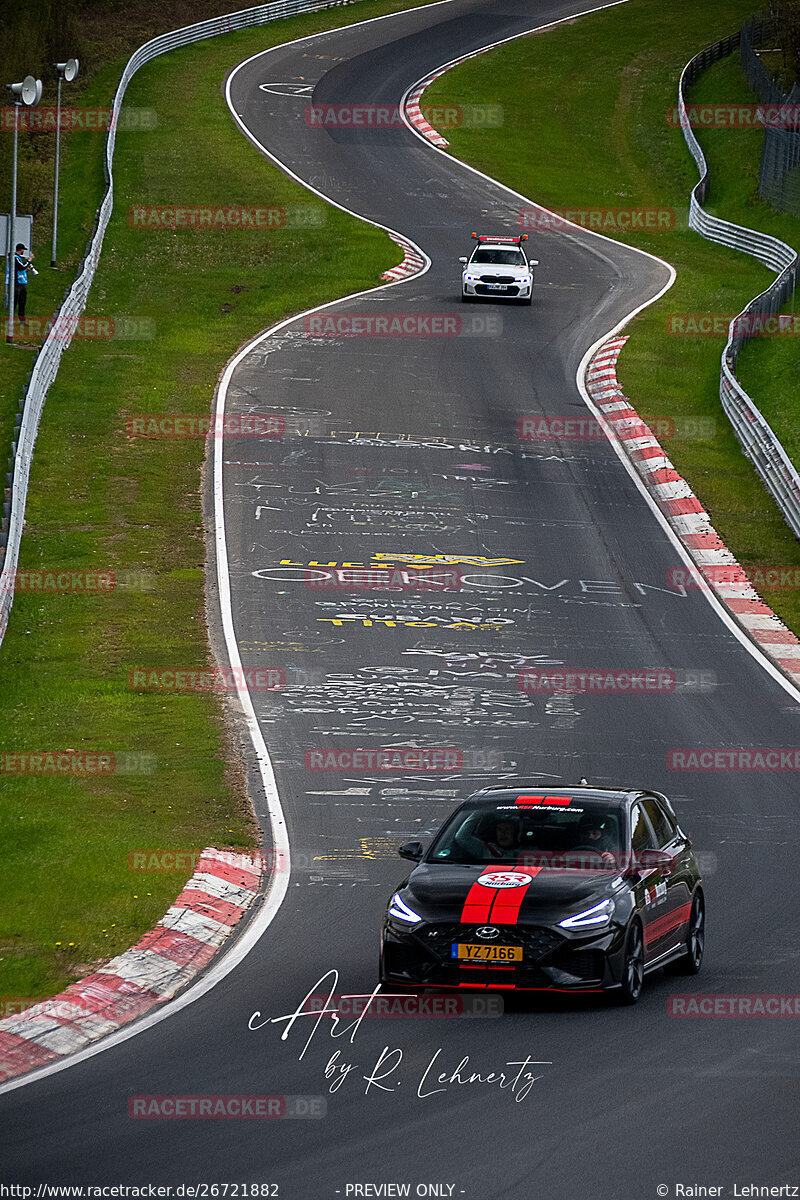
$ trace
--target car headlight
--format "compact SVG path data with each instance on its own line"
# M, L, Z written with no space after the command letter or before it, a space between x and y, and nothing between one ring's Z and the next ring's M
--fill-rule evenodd
M395 893L390 902L388 910L388 915L394 919L409 924L416 924L422 922L422 917L409 907L401 897L399 893Z
M589 908L571 916L559 922L559 927L570 929L595 928L609 923L614 910L614 900L606 899Z

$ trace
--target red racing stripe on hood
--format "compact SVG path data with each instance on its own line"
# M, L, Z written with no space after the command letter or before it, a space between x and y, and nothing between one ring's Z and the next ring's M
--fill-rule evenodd
M494 900L497 893L492 889L475 882L468 893L462 910L461 921L465 923L473 923L484 924L488 923L489 915Z
M543 868L539 866L525 868L524 872L502 872L507 875L522 874L529 878L516 886L494 887L490 881L491 875L501 873L489 872L489 878L484 883L479 879L471 887L468 893L462 910L461 919L463 923L491 923L499 925L517 924L521 906L534 878Z

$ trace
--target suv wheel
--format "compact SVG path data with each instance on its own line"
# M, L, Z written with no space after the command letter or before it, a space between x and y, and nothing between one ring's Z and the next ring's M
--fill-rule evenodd
M618 1002L624 1005L633 1005L637 1003L642 991L644 972L644 951L642 927L638 919L634 919L629 926L625 943L623 970L623 975L620 989L617 994Z
M699 973L703 961L705 933L705 913L704 898L702 893L699 889L695 894L692 904L686 939L686 951L681 957L669 965L667 969L670 973L681 975L695 975Z

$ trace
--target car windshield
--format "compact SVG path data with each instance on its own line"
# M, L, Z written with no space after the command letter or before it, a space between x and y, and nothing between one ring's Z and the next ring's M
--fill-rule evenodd
M525 257L520 251L512 249L495 249L481 248L475 251L472 262L476 264L488 264L523 267L527 265Z
M442 831L430 848L426 861L476 865L495 864L550 867L554 869L616 870L621 847L620 836L621 812L605 806L574 800L568 805L560 804L548 806L546 801L528 807L505 801L492 806L462 810Z

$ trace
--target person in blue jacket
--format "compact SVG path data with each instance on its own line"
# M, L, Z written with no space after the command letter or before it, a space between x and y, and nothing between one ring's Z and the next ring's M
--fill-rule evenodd
M26 255L26 248L23 243L17 243L14 258L15 282L15 308L18 314L20 322L24 324L27 298L28 269L34 275L39 273L31 266L34 256L32 252Z

